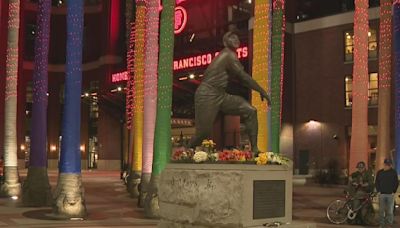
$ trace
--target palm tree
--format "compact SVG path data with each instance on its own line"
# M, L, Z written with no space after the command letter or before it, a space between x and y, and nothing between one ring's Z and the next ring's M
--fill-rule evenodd
M133 151L133 147L132 146L133 140L130 133L132 118L133 117L132 112L132 107L133 85L133 59L134 37L134 13L136 10L136 5L134 4L135 0L126 0L125 9L125 20L126 30L127 64L127 70L129 78L128 78L126 90L126 117L125 115L126 122L127 144L129 145L125 148L124 153L124 165L125 163L124 171L130 171L132 166L131 162L133 160L131 159Z
M127 29L127 33L130 33L127 41L127 68L128 78L126 92L126 126L129 131L128 134L129 141L128 146L127 155L128 161L127 159L128 167L125 168L131 173L133 172L133 135L132 123L133 113L133 102L134 80L134 45L135 41L134 38L134 34L135 26L133 22L134 20L134 15L130 16L127 12L126 20L126 24L129 24L129 29ZM126 5L127 8L131 9L130 2L133 6L132 7L132 11L136 11L136 4L132 4L134 0L127 0ZM129 192L131 182L129 177L129 181L127 187Z
M129 42L131 31L131 24L134 20L133 15L134 17L133 11L134 13L134 0L126 0L125 3L125 19L126 37L126 44L128 49L129 47Z
M381 0L380 5L380 17L379 50L379 81L378 113L377 153L376 168L378 170L382 168L384 159L390 155L390 115L391 93L391 62L392 44L391 46L392 38L392 0Z
M55 193L55 202L53 206L53 210L56 215L67 218L76 217L84 217L86 213L85 201L81 177L81 164L80 141L80 117L81 111L82 61L83 17L83 0L78 1L68 1L67 8L67 47L66 66L65 89L65 94L64 111L62 123L62 137L60 158L59 167L59 176L57 186Z
M272 150L275 154L280 152L281 109L282 85L283 78L284 54L284 46L285 24L284 8L285 0L273 0L273 12L272 39L272 60L271 93L271 131L272 136L271 138Z
M52 200L51 189L47 173L47 148L46 144L47 136L47 107L48 69L48 58L49 44L50 28L51 6L51 0L39 0L38 4L37 27L37 35L35 39L35 68L33 76L33 96L32 119L30 161L27 178L23 185L23 203L27 206L43 206L50 205Z
M269 13L270 5L270 0L256 0L255 5L253 39L253 72L252 77L268 92L269 63L270 35L270 11ZM258 136L258 147L260 151L266 152L268 149L268 143L267 116L267 111L268 113L266 102L262 101L258 93L259 92L252 91L252 102L253 106L257 109L258 114L257 116L259 125Z
M171 117L172 95L172 91L173 73L172 69L173 63L174 37L174 16L175 0L163 0L163 8L160 21L160 47L158 71L158 86L157 103L156 124L154 140L154 154L152 172L150 187L145 202L145 216L152 218L159 216L159 212L157 187L160 174L168 162L171 151Z
M349 169L350 173L354 171L358 162L362 161L366 162L368 158L367 157L369 147L368 146L368 84L369 80L368 69L368 31L369 27L368 14L368 0L355 0L354 27L354 41L355 39L354 50L353 83L352 87L353 89L352 117L352 121L350 153Z
M1 187L2 194L9 196L16 196L21 194L21 187L19 181L19 177L17 163L17 89L18 67L18 49L19 37L20 15L20 0L9 0L8 32L7 41L6 80L5 96L4 135L4 162L5 160L4 174L5 178L4 183Z
M395 98L396 102L395 113L395 148L397 153L396 160L396 170L400 173L400 0L395 0L393 7L393 26L394 34L393 32L394 38L394 51L395 73L395 92L396 90Z
M159 11L159 0L148 0L147 5L146 22L147 20L146 31L145 63L144 86L144 112L143 129L147 129L143 133L143 155L142 172L140 193L141 195L139 202L140 207L144 205L144 201L150 181L152 168L153 155L154 137L155 123L157 107L157 78L158 56L158 49Z
M145 1L141 0L137 0L136 3L135 35L134 56L134 67L133 96L133 148L132 165L128 185L128 191L130 192L131 196L135 198L139 196L139 192L138 187L140 182L142 167L143 132L143 123L144 81L144 72L145 50L145 35L146 25L145 21L146 13L146 8Z

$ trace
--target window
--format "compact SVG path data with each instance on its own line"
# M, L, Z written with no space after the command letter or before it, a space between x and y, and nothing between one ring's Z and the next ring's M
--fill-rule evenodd
M353 61L354 45L354 32L352 31L348 31L344 33L345 53L345 62L349 62ZM377 33L376 29L374 29L370 28L368 34L368 54L369 58L377 58L378 54L377 49L378 45L377 40Z
M97 93L99 89L99 81L95 80L97 81L91 81L90 84L90 92L91 96L90 103L89 109L90 107L90 118L93 119L97 119L99 116L99 110ZM96 122L95 120L93 125L96 129L95 130L97 131L97 121Z
M377 35L377 31L374 29L370 29L368 33L368 54L369 58L377 58L378 56L378 48Z
M369 74L369 78L368 95L369 105L374 106L376 106L378 103L378 73L371 73Z
M369 106L374 106L378 105L378 73L370 73L369 75L368 94L368 102ZM352 105L352 76L346 76L345 79L345 106L347 107L351 107Z
M33 103L33 83L32 81L28 81L26 87L26 103Z
M352 103L352 77L350 76L346 76L345 79L345 106L347 107L351 107Z

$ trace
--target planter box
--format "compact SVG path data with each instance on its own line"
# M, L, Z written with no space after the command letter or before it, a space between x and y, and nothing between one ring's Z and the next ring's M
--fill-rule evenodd
M159 201L161 221L159 227L189 227L244 227L261 226L267 223L277 222L288 223L292 222L292 167L273 165L262 166L241 164L168 164L161 176L159 188Z

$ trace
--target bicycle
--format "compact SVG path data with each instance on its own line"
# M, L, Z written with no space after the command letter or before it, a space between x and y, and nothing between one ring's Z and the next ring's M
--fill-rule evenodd
M330 222L334 224L342 224L348 221L352 221L356 218L358 213L361 213L361 217L363 221L367 225L377 225L378 223L376 218L377 214L373 206L373 200L376 195L376 192L369 193L364 197L357 198L353 197L346 190L345 200L339 199L331 202L327 208L327 217ZM353 204L354 200L360 200L360 204L357 208L353 209Z

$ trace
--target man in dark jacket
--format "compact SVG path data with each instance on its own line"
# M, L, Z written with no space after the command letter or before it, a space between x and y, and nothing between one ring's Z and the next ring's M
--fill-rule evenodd
M372 192L374 187L373 184L373 178L372 173L371 171L367 169L365 162L361 161L359 162L358 162L356 167L357 171L353 172L350 177L349 180L349 192L354 199L352 202L353 203L352 208L355 209L359 208L361 204L361 199L363 199L367 197L368 193ZM356 224L363 225L364 223L361 213L357 213L357 215L355 219L351 221L348 221L352 224Z
M211 63L206 70L202 81L195 94L195 122L196 134L192 139L189 146L193 148L201 144L203 140L210 136L213 128L214 121L219 111L221 111L225 114L238 115L243 119L250 141L253 153L258 153L257 140L258 129L257 110L252 106L243 98L239 96L229 94L225 92L228 82L228 78L235 75L245 86L260 93L261 99L266 99L270 106L270 99L267 93L249 74L245 72L242 65L238 59L236 51L240 44L238 36L232 32L227 32L223 38L223 42L225 47Z
M391 226L393 223L394 196L397 190L399 184L398 177L396 170L392 168L392 159L384 159L384 167L382 170L378 171L375 183L377 191L380 193L379 198L379 206L380 226L385 227L386 225Z

